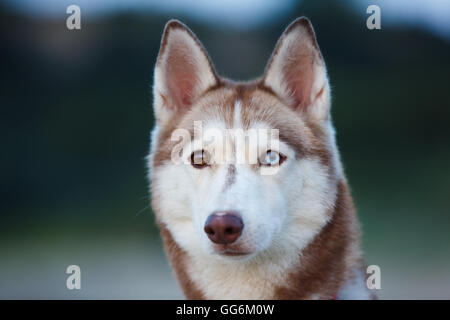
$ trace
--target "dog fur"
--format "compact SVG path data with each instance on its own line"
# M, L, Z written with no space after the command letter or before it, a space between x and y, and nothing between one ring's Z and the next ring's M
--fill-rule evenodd
M360 229L347 182L342 168L330 115L330 89L324 61L316 41L313 29L308 19L300 18L291 23L280 38L261 78L247 82L234 82L218 76L204 48L192 32L179 21L170 20L165 28L155 68L153 93L156 124L152 132L151 152L148 158L149 176L151 183L152 206L162 235L166 252L183 292L188 299L366 299L375 297L366 287L364 266L360 246ZM278 167L275 174L261 176L258 165L237 163L215 164L203 169L196 169L188 163L173 163L174 150L181 142L173 137L176 129L184 129L194 141L182 145L183 150L194 150L196 123L200 120L204 127L222 131L236 129L246 132L252 129L279 129L279 152L287 157ZM244 232L230 250L247 253L242 256L229 256L209 240L203 229L207 216L218 210L232 210L240 213L245 224ZM229 145L234 156L242 151L231 139ZM188 157L190 152L177 151L182 157Z

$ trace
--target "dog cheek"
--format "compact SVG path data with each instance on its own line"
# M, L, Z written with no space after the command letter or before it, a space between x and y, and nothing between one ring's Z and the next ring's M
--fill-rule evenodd
M279 190L271 190L271 193L265 193L263 197L265 200L261 205L259 209L259 213L256 217L256 221L249 231L250 235L248 241L258 251L264 250L272 246L273 241L282 230L284 222L286 218L286 207L284 198Z

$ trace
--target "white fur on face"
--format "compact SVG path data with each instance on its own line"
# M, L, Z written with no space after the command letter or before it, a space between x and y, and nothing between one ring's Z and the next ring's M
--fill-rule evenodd
M176 165L170 162L156 168L152 174L152 186L153 196L157 198L161 221L167 226L177 244L189 253L187 267L194 281L207 296L213 298L254 299L269 298L274 286L282 283L290 268L299 262L299 254L327 222L329 218L328 212L334 203L336 190L330 188L327 168L322 165L318 159L296 159L294 151L281 141L278 150L288 157L274 175L264 176L247 164L234 164L236 168L234 182L226 187L228 164L218 164L211 168L197 169L186 163ZM218 255L213 244L202 229L209 215L217 211L237 211L244 221L244 231L235 244L250 255L238 258ZM226 125L215 120L204 124L204 131L211 127L225 131ZM234 112L234 128L238 130L241 125L240 112ZM269 127L263 123L256 123L251 129ZM236 150L235 160L241 150ZM240 101L235 105L240 108Z
M152 204L159 221L170 233L177 245L183 249L181 268L204 297L211 299L274 299L274 287L292 287L290 272L298 272L302 262L302 252L332 217L333 207L336 203L336 181L345 180L340 161L330 117L330 93L325 64L319 50L312 27L306 18L300 18L293 22L282 35L261 81L256 82L273 91L274 95L256 88L248 92L251 96L244 95L249 106L238 100L234 102L234 115L228 114L232 97L240 95L239 87L222 85L198 40L185 26L176 21L169 22L166 27L154 77L154 106L157 125L152 133L152 150L148 158L149 176L152 183ZM241 130L244 135L251 130L272 129L262 118L277 124L291 123L290 130L283 130L287 141L300 140L305 150L317 151L317 155L305 156L297 153L283 140L270 147L258 140L256 158L270 149L278 151L288 158L266 176L257 164L249 164L253 159L250 152L235 139L215 140L200 147L198 143L211 137L207 133L210 128L224 138L231 121L233 130ZM244 228L241 235L229 249L249 254L237 257L221 255L217 245L211 242L204 231L204 225L210 214L223 211L235 211L242 217ZM182 153L172 148L172 156L181 157L181 162L164 161L169 143L160 140L159 127L166 137L169 129L177 123L182 128L196 128L196 121L191 119L202 119L202 134L192 142L190 130L183 134ZM190 164L192 151L206 150L216 162L199 170ZM360 274L355 273L339 293L339 298L351 297L348 292L357 290L364 296ZM347 272L360 264L359 244L354 241L346 258ZM319 127L321 136L315 136L310 124L314 124L314 129ZM181 263L175 253L170 252L172 262ZM310 298L321 298L321 293L311 293ZM327 158L323 157L322 148L327 148ZM158 161L153 164L153 154L158 154ZM243 122L251 127L244 131Z
M187 249L186 245L197 248L199 241L206 252L212 255L215 251L215 247L203 230L207 218L214 212L234 211L240 215L244 223L244 230L242 235L234 245L239 246L241 251L255 254L269 247L273 238L280 230L287 214L285 198L279 186L283 179L284 168L295 156L293 151L286 144L281 142L274 151L280 151L289 158L283 163L276 174L269 176L262 176L259 170L254 169L257 164L240 163L238 159L248 159L247 149L242 145L236 143L233 136L229 139L223 139L219 144L209 143L204 143L202 148L212 154L219 155L226 163L216 163L209 167L201 169L194 168L189 161L191 153L199 148L199 141L195 140L183 148L183 161L179 164L168 163L157 169L153 176L153 192L160 199L159 206L163 207L170 206L164 210L165 214L162 218L169 228L176 228L181 230L181 237L174 234L174 238L183 237L179 242L181 246ZM213 120L202 124L203 141L209 141L210 135L206 134L213 129L227 137L225 123ZM245 134L241 126L240 111L240 101L236 101L233 129L241 130ZM229 164L235 166L233 182L227 187L228 171ZM267 125L259 124L249 129L258 133L260 129L269 129ZM264 145L257 145L258 154L268 152ZM224 149L221 143L225 143L225 151L234 150L233 154L221 154ZM195 241L189 238L188 231L196 237ZM188 220L192 224L187 228ZM258 138L258 143L265 140ZM180 223L180 228L173 226ZM164 198L170 199L166 204Z

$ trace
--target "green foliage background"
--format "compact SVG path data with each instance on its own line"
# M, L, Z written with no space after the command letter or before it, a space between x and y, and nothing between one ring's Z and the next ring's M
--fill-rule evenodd
M155 264L162 264L161 272L170 276L166 262L160 254L154 259L147 250L161 250L149 203L145 163L153 120L151 101L152 72L164 23L171 17L155 13L125 13L83 20L82 31L68 31L64 20L22 15L0 6L0 59L1 63L0 122L1 145L0 164L1 221L0 226L0 297L64 297L68 298L115 297L181 297L174 291L133 291L133 282L137 287L142 279L126 280L139 262L143 276ZM450 73L450 42L418 28L402 26L387 26L378 31L369 31L365 26L366 14L336 1L306 1L286 16L276 16L261 27L243 30L209 25L181 16L177 17L189 25L204 43L221 75L237 79L246 79L260 75L277 39L289 21L304 14L312 20L327 65L333 93L333 116L338 135L338 143L364 230L364 246L368 264L379 264L383 273L383 289L379 296L388 298L417 297L450 298L450 183L450 94L448 77ZM126 263L122 269L111 269L109 279L122 279L129 291L112 280L111 287L103 286L100 279L97 286L73 295L51 286L64 286L64 267L77 257L87 271L94 261L104 259L101 252L109 252L111 264ZM154 288L154 279L149 276L145 283ZM21 282L24 275L30 278L26 285ZM35 290L37 284L45 283Z

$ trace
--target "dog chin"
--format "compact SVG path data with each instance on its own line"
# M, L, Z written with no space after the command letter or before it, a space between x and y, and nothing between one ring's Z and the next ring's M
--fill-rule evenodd
M236 245L220 245L214 244L214 245L210 247L208 251L213 255L227 260L231 259L234 260L244 260L248 259L256 254L257 253L253 250Z

